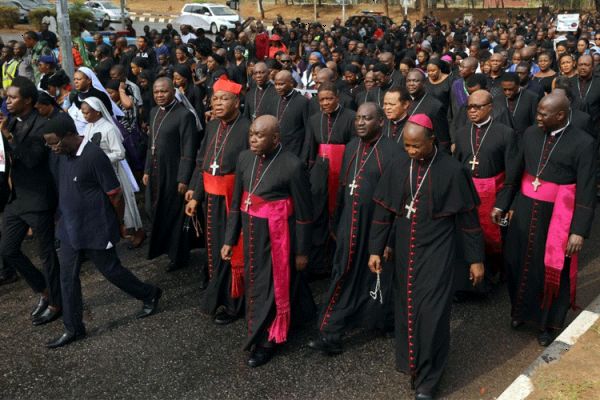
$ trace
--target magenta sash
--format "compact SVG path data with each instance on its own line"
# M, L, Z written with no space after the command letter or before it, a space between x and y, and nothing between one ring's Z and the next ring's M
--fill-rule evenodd
M503 172L493 177L487 178L480 178L472 177L477 192L480 198L481 202L478 208L480 222L484 236L486 252L490 254L496 254L501 253L502 249L501 236L500 228L497 224L493 223L490 216L496 201L496 194L502 189L505 178L505 173Z
M267 201L255 195L251 195L244 191L242 198L242 206L249 196L251 203L247 210L244 205L240 209L252 216L268 220L269 235L271 244L272 270L276 311L276 316L269 329L269 341L274 340L276 344L286 342L291 318L290 295L290 253L291 249L288 219L293 213L294 209L291 198L273 201Z
M561 185L546 181L540 180L541 184L535 192L532 183L535 177L525 173L522 180L521 191L527 197L541 201L554 203L546 241L544 261L545 267L545 278L544 297L542 301L542 307L549 308L559 292L561 274L564 267L565 257L575 205L576 184ZM570 265L570 289L571 305L575 306L576 284L578 261L578 254L572 254Z
M345 148L345 144L320 144L319 146L318 155L329 160L328 183L328 206L329 214L332 215L335 210L337 195L337 189L339 185L339 180Z

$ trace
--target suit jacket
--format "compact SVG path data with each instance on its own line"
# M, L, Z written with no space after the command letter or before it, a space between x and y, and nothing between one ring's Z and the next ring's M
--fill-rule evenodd
M18 118L12 118L8 126L9 131L13 134L14 138L7 148L10 154L12 164L10 175L12 185L6 209L15 214L55 210L57 202L56 187L49 166L48 158L49 150L46 146L43 138L44 128L47 121L34 110L30 114L23 119L19 127L17 128Z

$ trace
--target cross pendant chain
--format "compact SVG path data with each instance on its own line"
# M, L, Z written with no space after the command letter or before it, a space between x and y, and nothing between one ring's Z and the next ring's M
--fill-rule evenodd
M471 164L471 170L474 171L479 164L479 162L476 157L477 156L473 156L472 160L468 163Z
M252 204L251 201L250 195L248 195L248 196L244 202L244 211L247 212L248 212L249 208L251 205Z
M535 192L537 192L538 188L538 187L542 185L537 176L536 176L534 181L532 182L531 183Z
M155 145L152 145L151 148L151 152L153 156L155 153Z
M413 216L411 215L416 212L416 208L414 206L414 200L415 199L411 200L410 204L405 205L405 209L407 210L406 214L406 218L409 219Z
M353 196L354 194L354 189L355 189L359 186L356 183L356 179L353 179L352 183L349 185L348 185L350 189L350 195Z
M216 175L216 170L219 169L219 165L215 162L217 161L215 159L212 164L208 167L212 170L212 174L213 176Z

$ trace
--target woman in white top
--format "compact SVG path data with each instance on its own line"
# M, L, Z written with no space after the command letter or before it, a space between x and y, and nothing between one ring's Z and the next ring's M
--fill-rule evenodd
M132 246L129 248L139 247L145 238L145 234L140 215L136 202L134 192L140 190L125 159L126 154L125 149L122 143L123 139L121 133L101 100L95 97L88 97L82 101L81 107L81 111L87 123L83 135L85 139L98 145L105 153L111 162L115 170L116 175L120 183L125 205L124 220L122 227L122 235L126 236L125 229L133 229Z

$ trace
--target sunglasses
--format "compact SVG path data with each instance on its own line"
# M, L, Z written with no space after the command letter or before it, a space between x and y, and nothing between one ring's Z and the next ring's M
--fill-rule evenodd
M492 104L490 103L487 103L483 104L470 104L466 106L467 110L478 110L478 111L482 109L486 106Z

